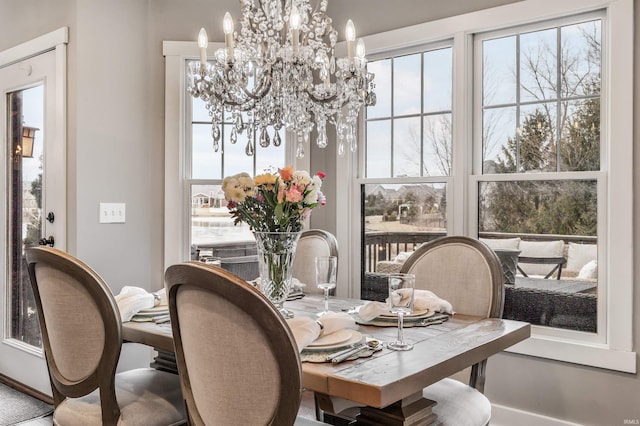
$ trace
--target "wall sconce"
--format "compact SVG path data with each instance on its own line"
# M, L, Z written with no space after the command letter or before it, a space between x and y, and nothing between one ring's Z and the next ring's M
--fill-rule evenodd
M33 151L35 136L35 132L39 130L38 128L26 126L23 126L22 143L22 149L21 151L22 157L33 158Z

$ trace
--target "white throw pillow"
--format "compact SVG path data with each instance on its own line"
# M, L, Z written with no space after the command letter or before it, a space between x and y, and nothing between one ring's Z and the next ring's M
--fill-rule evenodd
M569 242L568 257L566 268L566 270L578 272L589 262L597 259L597 244L580 244Z
M597 261L595 260L591 260L582 267L577 277L579 279L593 279L597 278Z
M564 240L537 242L539 241L523 241L520 242L521 257L538 257L542 258L559 257L563 256L564 244ZM538 275L545 276L556 266L553 264L535 264L519 263L520 268L528 275Z
M492 249L515 249L515 250L519 249L520 244L521 240L518 236L518 238L480 238L479 240L484 243Z
M393 261L402 263L406 261L408 258L413 252L400 252L393 260Z

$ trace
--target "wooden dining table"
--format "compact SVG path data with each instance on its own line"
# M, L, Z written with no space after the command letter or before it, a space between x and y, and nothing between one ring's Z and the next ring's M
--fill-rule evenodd
M426 420L416 424L438 424L431 410L437 402L427 400L422 397L423 388L479 362L529 337L530 333L530 323L496 318L484 318L455 314L443 323L426 326L406 327L404 334L405 340L415 345L410 351L394 351L385 347L371 356L340 363L322 363L302 362L303 387L316 393L322 402L338 398L369 407L358 418L362 424L367 424L366 413L376 411L377 425L383 416L389 415L389 424L413 424L418 417ZM123 326L123 341L141 343L156 348L160 354L154 363L161 367L172 362L173 340L170 325L150 322L125 322ZM285 307L297 316L315 316L322 308L322 297L308 295L302 299L286 302ZM394 326L385 327L357 325L362 334L387 342L395 340L398 328ZM367 302L353 299L330 298L330 310L352 312L354 308Z

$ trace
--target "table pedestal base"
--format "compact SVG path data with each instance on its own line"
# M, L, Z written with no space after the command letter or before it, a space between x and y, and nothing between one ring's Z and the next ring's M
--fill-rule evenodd
M435 413L431 410L437 402L421 397L415 398L408 398L381 409L370 407L361 407L360 413L356 418L355 425L371 426L376 425L411 426L435 426L440 424Z
M174 374L178 374L176 361L175 354L158 348L154 348L158 353L149 366L158 370L169 372Z

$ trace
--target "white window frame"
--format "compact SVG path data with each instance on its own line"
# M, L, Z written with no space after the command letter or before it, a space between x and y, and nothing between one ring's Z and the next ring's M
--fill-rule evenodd
M369 36L364 38L370 57L453 38L454 75L453 80L453 151L454 159L451 191L453 199L447 202L448 234L453 235L477 235L477 184L484 176L473 173L473 98L473 39L473 35L505 28L520 26L600 10L604 11L602 34L603 55L601 104L603 144L599 193L607 195L605 200L599 200L598 244L601 269L598 277L605 283L614 283L598 294L598 310L607 321L597 324L602 333L595 334L533 326L531 338L510 348L511 352L632 373L636 372L636 356L633 346L633 193L630 183L633 177L633 32L633 0L527 0L521 2ZM351 220L347 223L338 221L337 237L341 251L350 261L346 271L350 284L349 295L359 296L360 274L360 221L359 196L359 185L366 181L360 178L359 170L364 170L364 157L362 149L356 157L338 158L338 181L352 181L348 191L338 192L338 205L348 207ZM453 209L457 205L466 205L467 209Z
M200 60L198 42L163 41L163 54L165 58L165 171L164 194L164 251L163 268L190 259L191 185L210 184L213 179L191 179L191 148L190 134L191 122L186 119L190 117L191 99L186 90L186 60ZM309 154L300 160L295 158L293 144L287 142L286 163L298 168L309 169ZM209 42L207 56L212 57L217 49L224 47L224 42Z

